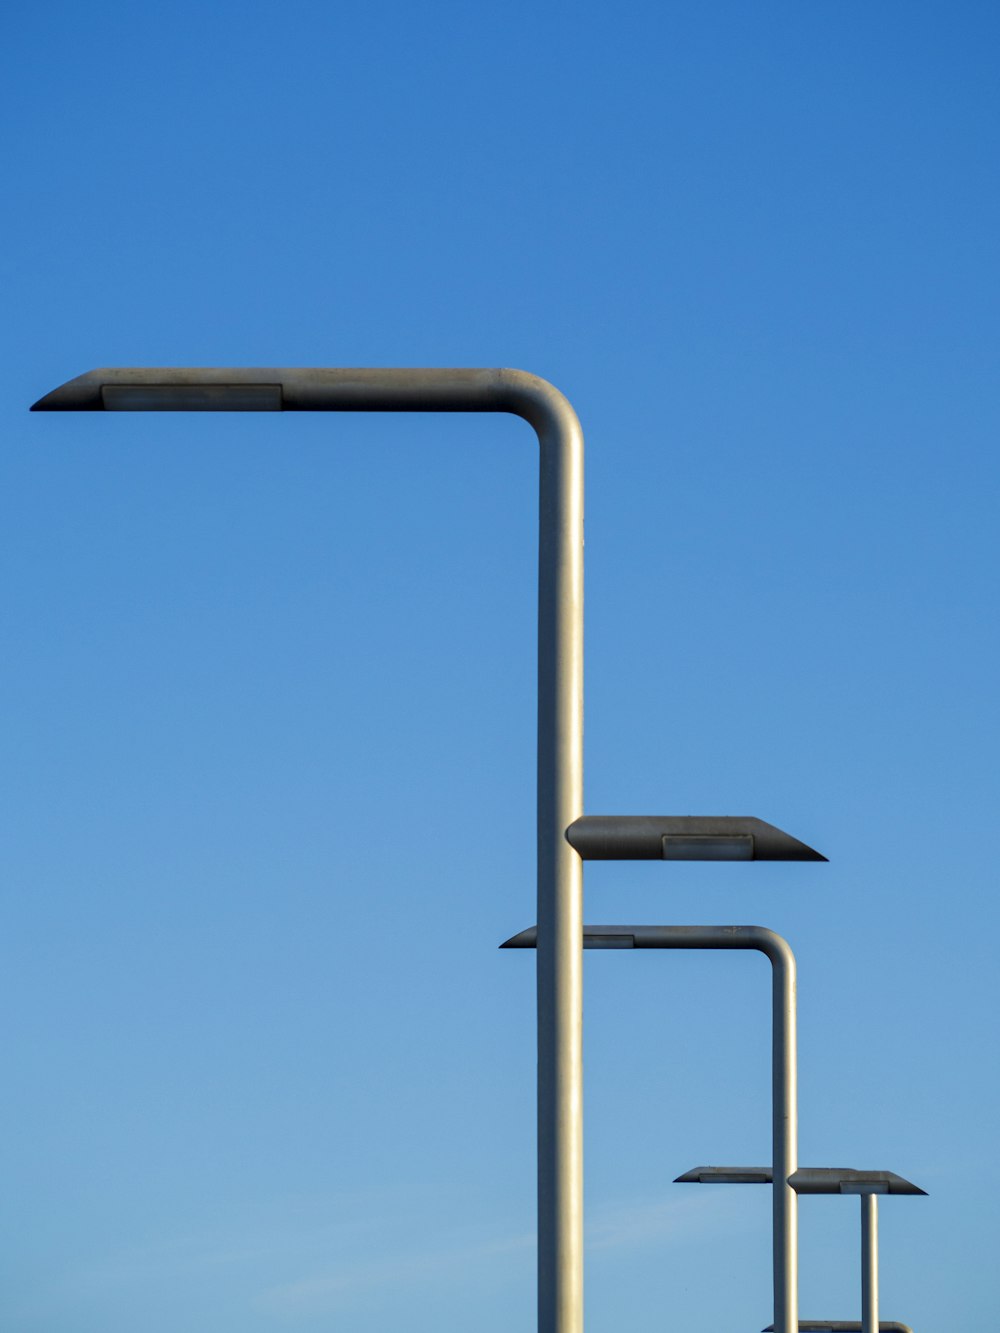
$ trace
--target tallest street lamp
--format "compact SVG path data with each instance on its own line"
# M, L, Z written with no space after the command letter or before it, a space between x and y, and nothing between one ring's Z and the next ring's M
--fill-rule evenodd
M115 368L90 371L41 398L32 410L428 412L504 412L523 417L536 431L540 449L537 813L538 1213L539 1328L545 1333L582 1333L582 861L563 834L583 813L582 774L583 675L583 434L568 400L549 383L524 371L484 369L341 369Z
M569 401L547 381L523 371L502 369L184 368L104 368L69 381L33 404L38 411L185 411L498 412L520 416L536 430L540 451L538 670L537 875L538 1186L538 1326L541 1333L583 1333L582 1130L582 863L583 859L824 860L819 854L758 820L583 817L582 774L583 673L583 439L579 422Z

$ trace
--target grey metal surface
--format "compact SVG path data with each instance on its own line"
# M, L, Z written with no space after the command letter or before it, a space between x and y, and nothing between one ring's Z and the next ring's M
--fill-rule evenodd
M925 1195L927 1192L893 1172L881 1170L859 1170L847 1168L802 1168L789 1178L789 1184L798 1194L888 1194Z
M540 451L538 715L538 1258L538 1326L541 1333L582 1333L583 1310L582 1223L582 861L563 835L582 813L583 607L583 438L572 406L550 383L522 371L497 369L172 368L99 368L71 381L36 402L33 411L285 410L322 411L506 412L522 417L536 430Z
M608 816L586 815L577 820L566 830L566 837L584 860L742 860L827 861L825 856L774 826L753 817L723 816Z
M146 385L104 385L100 391L104 410L116 411L282 411L282 387L277 384L248 384L244 385L198 385L164 388Z
M788 1193L859 1195L862 1209L862 1323L847 1326L865 1333L874 1333L878 1327L878 1269L877 1202L879 1194L925 1195L925 1191L894 1173L886 1171L865 1171L848 1168L800 1168L787 1176ZM723 1166L698 1166L675 1178L680 1183L738 1183L765 1184L772 1182L772 1169L767 1167ZM764 1333L789 1333L775 1314L775 1323ZM813 1322L808 1326L800 1321L798 1328L828 1329L834 1325ZM907 1325L891 1325L893 1329L907 1329ZM778 1233L775 1229L775 1247L777 1251Z
M796 969L794 955L786 940L769 929L756 926L583 925L583 948L688 949L719 949L758 950L767 956L772 966L772 1168L710 1168L706 1170L737 1172L728 1178L743 1184L743 1173L751 1173L753 1180L774 1185L772 1198L774 1319L780 1333L796 1333L798 1314L798 1242L797 1197L785 1182L797 1167L798 1136L797 1113ZM502 948L534 948L538 933L532 927L507 940Z
M816 1194L859 1195L861 1210L861 1257L862 1333L875 1333L879 1329L878 1306L878 1196L887 1194L924 1196L927 1192L894 1173L882 1170L859 1170L847 1168L802 1168L789 1178L789 1183L797 1193Z
M865 1192L860 1199L861 1211L861 1283L862 1305L862 1333L875 1333L879 1326L878 1267L878 1194Z
M545 418L551 426L558 417L570 425L564 409L569 408L577 433L579 426L566 399L548 382L519 370L448 368L346 368L104 367L87 372L43 396L32 406L33 411L110 410L162 411L169 410L274 410L271 401L274 388L280 393L280 411L322 411L509 412L523 417L538 429ZM267 401L248 407L254 393L262 390Z
M809 1320L799 1320L799 1333L862 1333L862 1322L855 1320L823 1321ZM899 1321L879 1320L879 1333L913 1333L912 1327ZM775 1333L774 1325L768 1325L761 1333Z
M760 1184L771 1184L773 1180L773 1172L771 1167L713 1166L699 1166L690 1170L675 1178L674 1183Z

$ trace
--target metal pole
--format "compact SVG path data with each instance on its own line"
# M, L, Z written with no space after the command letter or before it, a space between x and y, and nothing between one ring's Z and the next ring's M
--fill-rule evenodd
M862 1333L878 1333L879 1327L878 1304L878 1196L872 1192L861 1195L861 1278L862 1300Z
M797 1091L797 1005L795 957L786 939L766 928L753 926L724 927L671 927L635 928L635 947L681 947L755 949L764 953L772 964L772 1210L774 1322L777 1333L798 1333L798 1231L797 1194L786 1182L798 1168ZM677 941L659 944L659 939Z
M769 929L756 926L709 926L591 925L583 927L584 948L627 947L638 949L713 949L756 950L765 954L772 965L772 1171L774 1328L780 1333L798 1333L798 1220L796 1191L788 1185L788 1178L798 1169L797 1082L796 963L789 942ZM502 947L534 948L538 934L533 927L508 940Z
M583 453L581 428L570 405L547 384L546 412L533 419L540 441L540 516L538 710L537 1026L538 1046L538 1333L583 1333L582 952L582 860L566 840L565 831L583 810Z
M537 921L538 1130L538 1333L582 1333L582 860L563 835L582 814L583 606L583 442L580 424L569 402L548 382L523 371L499 369L187 368L131 368L92 370L43 397L32 410L229 410L510 412L532 424L540 445L540 493L538 655Z
M786 941L774 934L770 954L773 970L772 1009L772 1141L773 1191L773 1279L775 1324L780 1333L798 1333L798 1237L797 1194L788 1184L789 1177L798 1169L797 1092L797 1021L796 968L794 956Z

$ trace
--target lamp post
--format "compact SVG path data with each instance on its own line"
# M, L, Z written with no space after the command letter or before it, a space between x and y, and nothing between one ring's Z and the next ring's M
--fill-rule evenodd
M798 1326L798 1290L797 1197L785 1182L797 1167L797 1096L796 969L794 955L787 941L766 927L740 926L584 925L582 947L602 949L667 949L756 950L766 955L772 967L772 1150L774 1163L773 1216L773 1287L775 1328L781 1333L796 1333ZM537 933L532 927L504 942L503 948L535 948Z
M859 1195L861 1204L861 1257L862 1333L875 1333L879 1328L878 1299L878 1196L884 1194L925 1195L926 1191L892 1172L880 1170L864 1171L842 1168L803 1168L790 1176L788 1183L799 1194L836 1194Z
M542 1333L582 1333L582 968L579 942L582 919L582 862L563 834L582 813L583 609L583 436L575 411L563 395L548 382L522 371L495 369L347 369L111 368L94 370L61 386L34 404L34 411L154 411L503 412L522 417L535 429L540 449L538 646L537 851L537 906L540 935L537 964L538 1080L538 1326Z
M862 1171L845 1168L800 1168L788 1177L787 1184L798 1194L844 1194L861 1196L862 1258L861 1266L862 1308L861 1333L875 1333L879 1329L878 1296L877 1195L885 1194L926 1195L925 1191L896 1174L886 1171ZM761 1184L772 1183L771 1167L698 1167L677 1178L679 1182Z
M535 429L540 449L539 534L537 822L538 1239L538 1326L541 1333L583 1333L582 1139L582 860L588 856L567 837L582 817L583 621L583 442L580 424L568 400L547 381L522 371L501 369L192 368L118 368L93 370L57 388L34 404L35 411L170 411L499 412L520 416ZM776 859L753 832L724 830L721 850L713 847L718 821L708 820L682 845L656 839L657 859ZM777 859L825 859L793 839L796 846Z
M801 1320L798 1325L799 1333L862 1333L862 1321L827 1321ZM913 1333L912 1327L900 1321L881 1320L878 1325L879 1333ZM774 1325L769 1325L761 1333L775 1333Z

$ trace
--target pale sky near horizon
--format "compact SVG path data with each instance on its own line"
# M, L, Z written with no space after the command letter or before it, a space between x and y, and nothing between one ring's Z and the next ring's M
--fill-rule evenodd
M760 923L787 936L799 958L801 1163L895 1169L930 1192L882 1204L882 1315L930 1333L981 1326L997 1311L997 656L999 12L990 3L532 4L126 4L19 6L4 41L2 641L4 728L0 1010L5 1015L0 1210L0 1327L13 1333L427 1333L534 1329L534 956L496 948L534 920L536 448L524 423L491 417L27 414L31 401L94 365L517 365L553 380L577 407L587 439L586 809L592 813L752 814L823 850L830 865L589 865L588 922ZM616 953L586 955L587 1333L751 1332L771 1322L769 1192L671 1184L696 1163L769 1160L769 967L756 955ZM859 1319L857 1201L801 1201L801 1316Z

